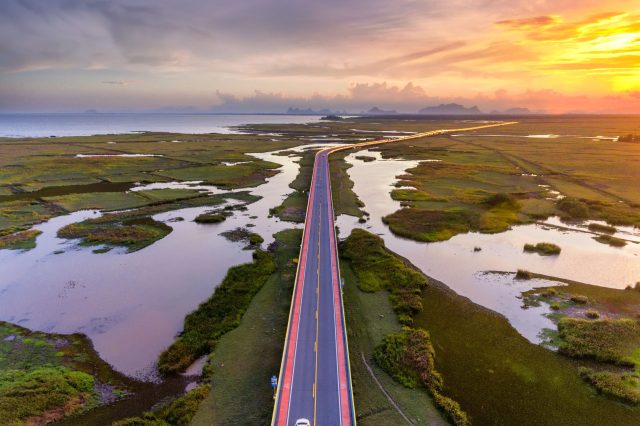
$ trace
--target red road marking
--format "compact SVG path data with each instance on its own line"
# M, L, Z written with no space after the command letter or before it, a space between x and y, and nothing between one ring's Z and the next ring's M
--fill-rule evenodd
M329 205L329 226L333 229L330 233L331 262L332 272L332 287L333 293L336 330L336 338L338 359L339 381L339 386L342 426L351 425L350 395L346 370L347 363L344 344L342 306L340 294L340 287L339 278L336 261L337 257L335 242L335 227L333 213L332 197L330 183L330 178L327 157L327 166L326 171L328 184L327 185Z
M303 292L308 241L309 237L309 227L313 213L313 202L315 194L315 187L316 169L314 164L314 170L312 178L307 211L308 216L305 221L304 235L300 258L298 264L298 276L291 314L290 323L290 332L287 343L287 353L284 366L284 375L280 385L281 392L279 400L278 420L277 425L285 425L288 419L289 403L291 392L291 384L296 351L298 330L298 325L300 314L300 306Z

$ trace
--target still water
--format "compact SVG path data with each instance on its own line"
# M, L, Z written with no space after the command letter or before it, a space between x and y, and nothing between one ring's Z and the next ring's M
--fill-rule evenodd
M250 205L247 212L237 212L221 224L196 224L192 219L213 207L188 208L154 215L155 219L169 224L174 229L167 237L137 252L126 254L122 248L103 254L94 254L91 248L77 246L76 242L57 238L56 233L61 226L101 215L96 211L81 211L52 219L34 227L44 232L38 237L36 249L23 252L0 250L0 319L38 330L61 333L82 332L89 336L100 356L121 372L141 379L155 379L154 363L160 352L170 344L181 329L185 315L209 297L231 266L251 261L251 251L243 250L243 243L231 242L218 234L253 223L252 231L261 234L265 239L264 248L273 241L273 233L295 226L267 216L270 207L277 206L291 190L288 186L298 173L298 156L281 156L274 153L251 154L260 159L280 164L279 173L249 192L264 198ZM212 193L222 193L226 191L194 182L149 184L139 189L186 188ZM185 221L171 221L181 216Z
M44 114L0 114L0 137L19 137L82 136L104 134L115 134L145 131L187 133L235 133L230 127L253 123L307 123L319 121L320 116L284 115L187 114L151 113L70 113Z
M395 236L382 222L381 218L399 209L401 204L392 200L389 194L398 178L407 169L415 166L417 162L398 159L382 159L381 154L375 151L360 151L346 157L347 161L354 166L347 171L354 183L354 190L365 204L364 209L372 215L366 224L359 224L356 218L344 215L337 218L341 238L345 238L354 227L362 227L381 236L389 249L408 259L426 274L444 283L459 294L470 299L474 302L504 315L521 334L533 342L540 342L539 334L542 329L552 327L552 322L541 314L549 312L546 306L522 310L520 297L521 293L532 288L559 284L542 280L521 281L515 280L513 275L484 274L488 271L515 271L520 268L543 274L614 288L623 288L640 280L640 244L631 243L622 248L616 248L596 242L589 233L540 225L514 226L511 230L498 234L467 233L456 236L447 241L432 243L422 243ZM546 242L558 243L563 252L558 256L545 257L523 252L524 243ZM376 156L376 161L366 162L356 159L356 155ZM475 252L474 247L481 247L481 251ZM552 218L551 223L556 224L558 219ZM632 232L628 228L620 232Z

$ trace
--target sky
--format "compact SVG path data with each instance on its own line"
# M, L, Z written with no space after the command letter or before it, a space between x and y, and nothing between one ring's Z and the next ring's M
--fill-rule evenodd
M145 111L226 112L284 112L288 107L360 111L374 107L412 113L424 107L452 102L478 107L485 112L520 107L551 113L640 113L640 0L238 0L0 0L0 112Z

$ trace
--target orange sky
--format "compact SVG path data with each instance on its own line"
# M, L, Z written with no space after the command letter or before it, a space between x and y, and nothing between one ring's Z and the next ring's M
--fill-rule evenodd
M75 110L138 110L187 107L199 110L281 111L284 106L345 109L353 111L373 106L411 112L428 105L453 101L468 105L478 105L485 111L517 107L554 112L640 112L640 0L391 0L310 1L304 0L246 0L239 2L188 0L179 1L69 0L3 0L0 4L0 111Z

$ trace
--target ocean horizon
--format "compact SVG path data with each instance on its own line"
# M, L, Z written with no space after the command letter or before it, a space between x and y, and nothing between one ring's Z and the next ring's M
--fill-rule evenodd
M11 138L82 136L146 132L197 133L239 133L234 127L249 124L263 123L268 124L281 124L288 123L299 124L319 121L320 115L262 114L179 113L163 112L114 113L0 113L0 137Z

